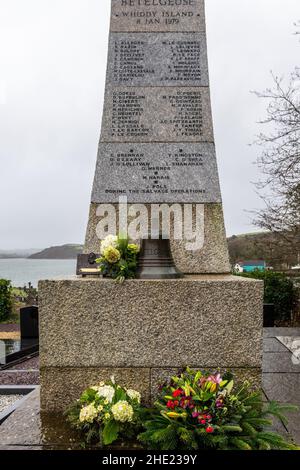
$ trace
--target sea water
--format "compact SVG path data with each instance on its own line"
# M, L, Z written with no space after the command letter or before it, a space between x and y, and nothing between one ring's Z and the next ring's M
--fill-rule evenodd
M22 287L30 282L36 287L39 280L68 276L76 274L76 260L50 260L18 259L0 259L0 279L6 279L11 280L13 286L18 287Z

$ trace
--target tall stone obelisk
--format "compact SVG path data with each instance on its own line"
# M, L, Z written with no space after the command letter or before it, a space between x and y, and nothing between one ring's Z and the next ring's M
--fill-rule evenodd
M185 241L172 240L171 244L175 262L181 271L187 273L226 273L230 271L215 150L210 99L205 21L204 0L112 0L112 7L105 98L102 126L84 253L99 252L99 241L96 230L100 218L96 216L98 204L108 203L117 204L120 196L126 196L129 204L145 203L192 204L204 204L204 245L194 251L187 251Z
M158 384L187 365L205 370L232 370L238 378L246 378L258 384L261 373L262 351L262 317L263 283L230 274L213 134L209 89L204 9L204 0L112 0L112 13L104 112L85 249L86 253L98 251L100 242L97 236L98 208L108 202L117 208L120 195L127 196L129 204L145 203L147 207L162 203L204 207L204 246L197 251L187 251L185 241L172 240L172 249L176 264L183 273L192 274L179 279L133 279L121 285L110 279L74 277L70 279L43 280L39 284L41 396L41 409L46 412L62 412L87 387L114 375L117 382L140 391L146 403L154 400Z

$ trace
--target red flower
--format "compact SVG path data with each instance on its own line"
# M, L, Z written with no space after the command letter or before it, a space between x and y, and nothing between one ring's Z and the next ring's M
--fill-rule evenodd
M181 408L186 409L188 406L191 410L192 409L195 407L193 400L192 402L192 397L181 397L180 402L180 407L183 407Z
M182 390L180 389L178 389L174 391L172 395L174 398L181 396L182 392Z
M210 426L209 425L206 429L206 433L213 433L214 431L214 429Z
M179 404L179 401L177 400L174 401L174 405L176 408Z
M168 408L173 409L175 408L175 405L173 401L169 400L166 405Z
M199 422L202 424L206 424L206 420L204 419L203 419Z
M180 407L184 408L183 409L187 408L188 404L188 400L184 399L186 398L181 398L180 403Z

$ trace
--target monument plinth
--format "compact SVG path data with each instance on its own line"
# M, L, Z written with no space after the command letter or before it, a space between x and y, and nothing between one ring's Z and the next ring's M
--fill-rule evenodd
M179 368L189 365L199 368L232 369L240 377L259 378L261 370L262 332L262 283L229 275L230 270L214 141L210 99L204 7L204 0L112 0L111 23L103 120L85 243L84 253L99 252L98 228L103 216L102 205L111 205L119 214L119 197L127 197L128 207L145 207L150 213L154 205L166 205L191 214L191 224L204 242L194 250L188 249L187 238L178 239L172 226L170 236L172 255L177 267L186 276L182 279L138 279L119 285L109 279L75 279L52 281L41 281L39 285L41 373L41 403L43 411L59 411L79 396L80 392L89 385L113 374L120 383L141 390L147 403L154 399L156 385ZM178 221L177 215L170 210L173 225ZM129 210L128 223L132 220Z

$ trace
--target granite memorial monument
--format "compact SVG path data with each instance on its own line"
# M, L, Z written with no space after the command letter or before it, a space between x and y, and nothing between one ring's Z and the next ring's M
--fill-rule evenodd
M46 412L61 411L89 385L114 375L118 381L141 392L146 403L153 400L158 383L180 368L188 365L196 368L231 370L241 378L247 377L259 383L262 357L262 315L263 283L231 275L226 240L214 140L210 99L206 36L204 0L112 0L107 75L103 119L84 250L86 254L99 252L98 225L101 219L98 209L102 204L112 204L118 211L119 197L125 197L129 206L144 204L149 210L154 203L193 207L199 204L203 209L203 244L196 250L188 250L184 239L171 238L172 255L184 278L167 280L132 280L120 285L109 279L75 277L71 279L47 280L39 282L41 382L41 409Z

